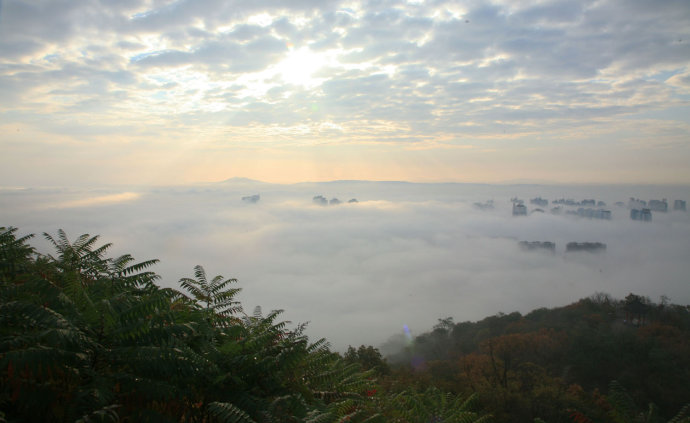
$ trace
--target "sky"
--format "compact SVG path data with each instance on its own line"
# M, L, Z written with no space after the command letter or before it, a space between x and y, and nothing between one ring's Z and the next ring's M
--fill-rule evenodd
M687 0L499 1L293 0L289 1L167 0L0 0L0 186L9 187L149 185L182 185L245 177L276 183L339 180L400 180L422 182L517 182L613 184L690 184L690 4Z
M37 234L32 243L42 254L54 254L41 233L55 234L63 228L72 242L82 234L101 235L99 244L112 243L110 258L129 253L139 261L157 258L161 262L152 269L161 276L159 286L179 288L179 278L194 277L193 266L202 265L210 278L217 275L238 279L239 296L245 311L251 314L255 306L261 306L264 313L274 309L284 309L283 318L293 324L308 322L307 334L313 340L325 337L336 351L345 351L348 345L382 345L392 336L402 334L406 325L415 336L431 329L439 318L453 317L456 322L476 321L492 315L516 311L525 314L537 308L563 306L602 291L620 299L632 292L658 302L663 294L676 304L690 305L688 284L690 240L690 212L672 210L674 199L690 200L690 186L590 186L447 184L349 181L279 185L237 179L225 182L191 186L143 188L129 191L118 189L46 188L0 189L0 226L17 226L19 235ZM564 207L560 214L550 213L556 199L605 201L612 220L578 218L565 212L579 207ZM647 200L667 198L669 212L652 212L652 222L632 221L628 204L630 197ZM606 252L599 254L565 252L568 242L605 242ZM520 250L519 241L552 241L557 246L554 253ZM511 199L522 198L530 212L527 216L513 217ZM322 206L312 200L320 195L329 200L337 197L342 204ZM536 196L553 202L545 207L529 203ZM492 200L495 208L481 210L474 203L485 204ZM257 203L243 202L242 197L260 195Z

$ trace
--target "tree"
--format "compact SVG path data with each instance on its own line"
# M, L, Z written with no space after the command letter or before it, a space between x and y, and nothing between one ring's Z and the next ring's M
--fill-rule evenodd
M49 256L39 272L31 271L29 277L17 279L17 275L10 275L11 283L2 287L0 310L0 343L1 395L8 418L41 421L89 420L98 417L116 419L119 414L138 420L150 420L154 414L161 418L174 415L187 406L174 402L177 397L192 396L192 376L210 365L183 342L194 330L194 324L178 324L169 306L174 291L160 289L147 283L151 274L139 278L136 270L148 267L153 261L127 266L131 260L111 260L103 257L108 245L94 247L98 237L80 236L74 244L70 243L64 231L58 231L58 239L45 235L56 247L57 257ZM37 260L25 265L30 268L36 264Z
M237 283L237 278L226 279L221 275L217 275L210 281L208 281L205 270L202 266L198 265L194 269L195 279L187 278L180 279L180 283L181 287L191 294L194 300L202 303L202 307L205 311L208 319L210 319L216 324L224 324L226 318L242 310L240 303L234 300L235 295L242 290L239 288L227 288L228 284Z
M18 228L8 227L10 228L0 227L0 283L7 283L12 278L27 271L31 262L31 257L36 251L26 243L31 239L34 235L27 235L17 239L15 234Z
M390 369L387 362L383 357L378 349L371 346L366 346L362 345L356 349L350 345L344 356L345 361L352 363L357 363L365 370L374 370L377 375L381 376L390 374Z

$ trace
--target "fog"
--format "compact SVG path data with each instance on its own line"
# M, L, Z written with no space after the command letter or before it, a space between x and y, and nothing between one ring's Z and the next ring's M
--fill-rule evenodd
M573 186L426 184L348 181L278 185L234 178L224 183L178 187L125 187L97 189L0 188L0 225L18 227L20 234L36 233L33 243L43 254L52 252L40 234L64 229L72 241L84 233L101 236L102 243L112 242L111 256L130 253L139 261L155 258L162 260L154 269L162 277L159 284L176 288L179 278L193 276L193 266L201 264L208 274L237 278L242 291L238 297L247 312L260 305L264 310L285 309L284 318L294 323L309 322L307 333L313 338L326 337L337 351L359 344L380 345L407 325L414 335L430 329L439 318L452 317L457 321L476 320L501 312L528 312L534 308L565 305L599 291L621 298L631 292L657 300L664 294L676 303L690 304L688 284L690 240L690 213L672 210L674 199L690 200L690 187L634 186ZM560 214L551 213L553 199L602 200L612 215L611 220L589 219L565 213L578 207L564 207ZM630 197L668 200L669 212L652 212L652 222L632 221L627 205ZM567 242L601 242L607 245L605 253L565 252ZM555 253L519 249L518 241L550 241L556 244ZM511 198L523 199L529 215L512 216ZM339 199L342 204L320 205L312 200L316 196ZM551 203L543 208L530 203L530 199L541 196ZM493 201L493 208L481 209L474 204Z

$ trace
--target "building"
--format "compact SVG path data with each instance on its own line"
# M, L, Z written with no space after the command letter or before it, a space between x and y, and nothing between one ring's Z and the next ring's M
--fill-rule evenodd
M652 214L650 209L646 208L645 208L640 211L641 220L646 221L648 222L652 220Z
M678 211L686 211L686 201L682 200L675 200L674 203L673 210Z
M321 195L318 195L313 197L313 202L316 204L321 205L323 206L328 205L328 201L325 197Z
M595 212L595 216L594 217L598 219L610 220L611 218L611 211L609 210L600 209Z
M513 210L512 212L513 216L523 216L527 215L527 209L525 205L521 203L514 203L513 206Z
M651 210L647 208L642 208L644 209L631 209L630 214L631 219L633 220L650 222L652 219L652 215Z
M475 207L481 210L490 210L494 208L493 200L489 200L483 203L477 202L473 203Z
M538 251L536 250L547 251L553 253L555 253L556 246L554 242L544 241L520 241L519 244L520 248L527 251Z
M644 201L637 198L635 198L631 197L628 203L628 207L631 209L639 209L646 208L648 204Z
M611 220L611 211L602 209L580 208L576 211L569 211L566 213L576 215L582 217L593 219L598 219Z
M569 242L566 246L566 252L586 251L587 252L597 253L602 252L606 250L606 244L598 242L584 242L580 243L576 242Z
M260 200L260 196L259 194L255 194L255 195L246 196L242 197L242 201L250 203L256 203Z
M541 207L547 207L549 204L548 200L540 197L538 197L530 200L530 203L533 204L537 205Z
M653 211L663 212L667 212L668 210L668 204L665 198L662 200L650 200L648 203L648 208Z

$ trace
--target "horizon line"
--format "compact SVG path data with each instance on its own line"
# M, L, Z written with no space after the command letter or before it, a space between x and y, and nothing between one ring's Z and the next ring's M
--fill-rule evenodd
M97 189L121 187L184 187L218 185L226 183L248 183L285 186L307 184L350 183L391 183L417 185L475 185L498 186L576 186L585 187L589 186L630 187L690 187L690 182L685 183L679 182L645 182L555 182L535 180L510 180L493 182L461 181L446 180L432 181L399 180L387 179L380 180L374 179L340 179L318 180L307 180L292 182L274 182L244 177L232 177L214 181L198 181L182 183L142 183L138 184L130 183L108 183L89 185L77 185L59 184L53 185L41 184L20 186L16 184L4 186L0 184L0 191L16 191L36 189Z

